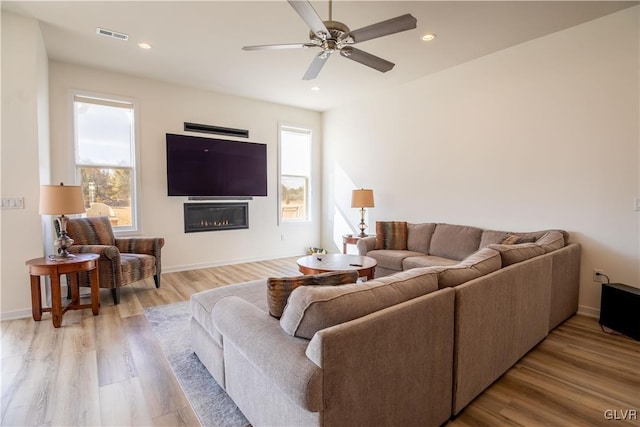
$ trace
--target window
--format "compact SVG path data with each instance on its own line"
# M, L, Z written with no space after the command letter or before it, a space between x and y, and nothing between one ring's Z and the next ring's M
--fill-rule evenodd
M280 178L279 182L280 196L279 205L280 213L279 217L281 222L300 221L310 221L310 213L311 159L311 138L312 134L310 129L281 125L279 141L280 145Z
M118 100L76 95L74 95L74 122L76 178L82 187L88 216L108 216L115 231L137 231L135 142L134 103Z

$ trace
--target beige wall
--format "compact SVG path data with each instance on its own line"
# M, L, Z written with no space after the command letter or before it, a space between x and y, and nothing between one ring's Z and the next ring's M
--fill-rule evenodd
M74 182L71 95L74 89L135 99L138 106L140 173L140 203L142 232L146 235L163 236L166 240L163 256L163 271L169 271L302 254L310 246L318 246L320 242L321 172L321 113L156 82L125 75L54 62L48 63L37 21L2 12L2 197L25 197L25 210L2 210L1 239L1 319L30 315L31 308L29 284L25 260L43 255L51 245L49 219L38 215L39 183ZM184 121L249 129L251 140L268 144L268 197L259 197L249 202L249 229L185 234L183 230L183 205L187 198L166 196L165 132L181 133ZM277 135L279 122L309 126L313 131L314 186L312 190L312 223L277 224ZM49 154L49 135L51 140L51 154Z
M308 246L320 244L320 167L321 115L317 112L173 85L135 77L55 62L50 62L51 144L57 150L52 153L52 175L55 180L71 180L73 176L73 149L71 95L75 89L134 99L138 113L140 200L141 223L143 235L164 237L166 242L163 252L163 272L302 254ZM184 234L183 204L188 201L186 197L167 197L165 133L182 133L184 121L247 129L250 134L249 140L267 144L268 168L268 197L257 197L249 202L249 229ZM315 221L310 223L277 225L277 147L279 122L293 123L312 127L313 135L315 178L313 201Z
M377 206L367 212L373 230L376 220L440 221L522 231L556 226L571 231L573 240L583 244L580 309L593 315L599 306L599 287L591 282L591 269L602 268L615 281L640 285L640 217L632 208L635 197L640 197L638 6L474 61L324 114L156 82L124 75L58 63L47 64L37 21L2 12L2 197L25 197L25 210L1 210L1 317L30 314L30 302L25 260L43 254L43 222L37 211L39 183L72 180L70 102L72 88L133 98L139 104L142 225L145 235L163 235L167 241L163 261L165 271L298 254L307 246L320 244L318 220L322 214L323 246L339 250L341 233L355 231L359 213L348 205L352 187L374 187ZM164 132L180 132L184 120L250 129L252 140L269 144L269 197L250 201L250 230L183 234L182 199L166 197ZM316 168L312 224L277 225L276 172L278 121L314 127L314 164ZM51 160L48 153L47 108L50 104ZM321 177L321 140L324 145Z
M592 269L601 267L612 280L640 287L639 214L634 209L634 198L640 197L639 138L639 60L638 7L633 8L478 59L381 94L332 110L324 115L323 163L324 205L323 237L325 247L341 248L339 234L354 230L360 216L348 203L352 187L369 187L375 190L376 207L368 211L370 230L375 230L375 220L405 220L413 222L449 222L506 230L535 230L555 227L569 230L572 240L583 244L580 303L583 313L598 314L600 287L592 282Z
M39 184L49 180L47 59L43 41L37 22L3 11L2 16L2 132L1 159L1 197L24 197L24 209L0 210L1 220L0 287L2 319L11 311L15 317L31 314L30 282L24 261L44 255L44 236L48 226L43 228L43 220L38 213Z

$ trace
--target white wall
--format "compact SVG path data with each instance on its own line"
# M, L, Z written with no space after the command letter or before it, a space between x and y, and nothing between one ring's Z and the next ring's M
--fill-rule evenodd
M1 197L24 197L24 209L1 210L1 245L0 266L1 318L29 315L31 311L29 279L25 261L44 255L43 219L38 213L39 183L48 181L49 165L47 66L47 59L43 41L37 22L8 12L2 12L2 134L1 157Z
M323 168L324 178L323 245L339 249L341 233L354 231L359 218L357 210L349 207L349 197L352 187L373 187L377 206L368 211L370 232L375 232L375 220L406 220L412 222L448 222L496 229L521 231L557 228L569 230L572 241L583 244L580 302L582 312L596 314L599 307L599 285L592 283L592 269L601 267L612 281L640 286L639 213L633 210L634 198L640 197L639 104L639 59L638 6L473 61L411 83L383 95L378 94L324 114Z
M138 111L140 172L140 206L142 233L147 236L163 236L166 242L162 254L163 272L303 254L307 246L320 244L320 167L321 113L226 95L57 62L50 62L51 140L55 150L52 154L52 175L55 180L73 181L73 147L71 93L75 89L135 99ZM167 197L165 133L183 133L184 121L245 129L249 129L249 140L268 144L268 197L257 197L249 202L249 229L192 233L184 234L183 205L187 201L187 197ZM309 126L313 129L314 161L316 191L312 199L314 223L277 225L277 146L279 121Z

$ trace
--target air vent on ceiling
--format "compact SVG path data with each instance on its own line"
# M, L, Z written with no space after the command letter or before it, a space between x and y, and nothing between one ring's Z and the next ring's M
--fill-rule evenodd
M96 28L96 33L100 35L117 39L126 41L129 37L127 34L101 28Z

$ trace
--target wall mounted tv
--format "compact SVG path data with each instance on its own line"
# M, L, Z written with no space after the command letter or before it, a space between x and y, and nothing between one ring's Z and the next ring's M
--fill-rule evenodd
M267 148L266 144L243 142L166 133L166 139L168 196L227 197L238 197L267 196Z

